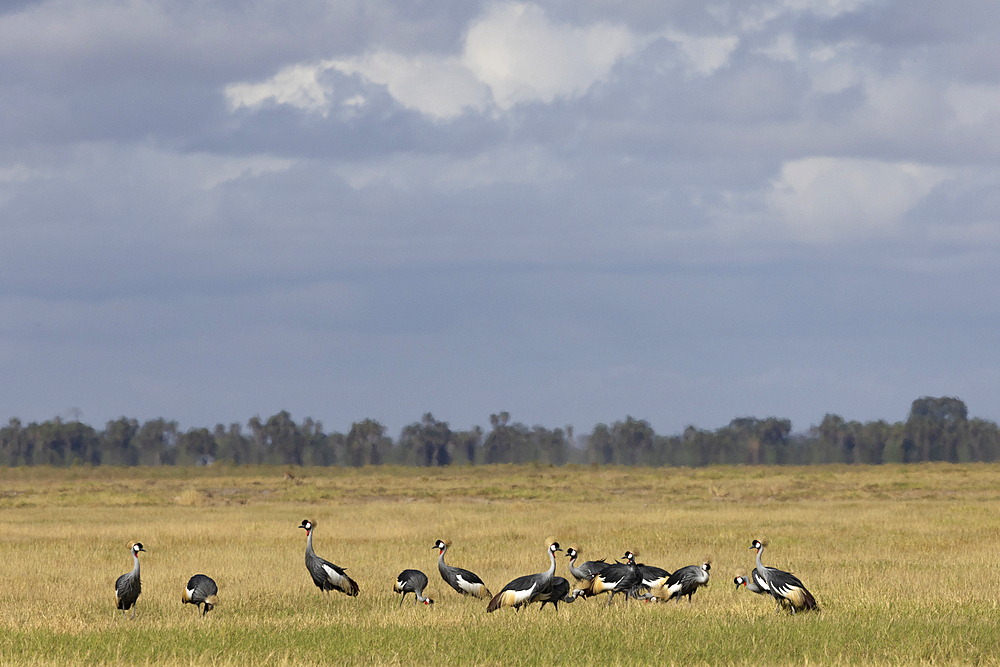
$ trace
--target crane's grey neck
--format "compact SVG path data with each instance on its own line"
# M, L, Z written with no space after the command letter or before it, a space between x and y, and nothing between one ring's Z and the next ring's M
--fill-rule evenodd
M550 558L550 566L548 570L544 573L547 578L551 579L554 575L556 567L556 563L555 559L554 552L550 547L548 551Z
M762 572L764 571L764 566L762 563L762 559L761 555L763 550L763 545L755 550L757 551L756 564L757 568Z
M132 572L133 576L138 576L140 569L140 564L137 552L133 551L134 566Z
M444 555L447 550L447 546L446 546L439 548L439 565L444 565Z
M307 530L307 544L306 551L311 554L315 552L313 551L312 536L312 529Z

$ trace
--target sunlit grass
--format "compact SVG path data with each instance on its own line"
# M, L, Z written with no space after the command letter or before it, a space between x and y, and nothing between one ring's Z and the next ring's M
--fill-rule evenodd
M288 481L284 468L0 469L0 663L5 664L479 664L966 664L995 662L1000 650L997 615L1000 527L1000 465L921 465L875 467L652 469L522 466L428 469L294 469ZM485 613L486 602L458 596L439 579L432 545L437 538L453 540L447 561L477 571L495 593L515 576L543 571L548 563L543 542L549 534L580 548L585 559L620 557L626 548L639 552L641 561L671 569L713 557L712 584L688 603L605 605L603 597L550 609ZM819 614L777 615L771 602L732 586L733 573L753 567L752 537L770 537L765 562L797 573L820 601ZM362 589L359 598L318 592L304 568L304 517L316 520L316 553L346 568ZM114 609L113 580L131 568L128 541L142 540L142 593L134 622ZM391 586L398 571L413 567L428 573L434 606L399 605ZM219 606L204 619L179 599L184 582L201 571L220 584ZM568 577L564 558L557 573Z

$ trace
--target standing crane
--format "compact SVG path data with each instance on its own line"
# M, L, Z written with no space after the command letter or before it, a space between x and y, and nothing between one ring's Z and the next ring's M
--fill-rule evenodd
M589 581L610 564L603 559L596 561L588 561L581 563L578 567L576 564L579 554L577 548L570 546L566 551L566 557L570 558L569 567L570 574L580 581Z
M635 554L628 550L625 554L625 563L611 563L582 587L582 594L587 597L594 596L605 592L609 592L608 605L609 607L614 595L618 593L624 593L627 601L636 587L641 585L642 580L640 571L634 560Z
M558 602L573 603L577 598L584 593L581 589L575 589L570 594L570 585L567 579L560 577L554 577L550 588L547 592L543 592L534 600L541 602L541 610L546 603L551 603L558 612Z
M543 573L521 576L508 583L490 602L487 608L487 612L492 612L501 607L513 607L517 609L534 601L542 594L550 593L556 565L554 554L562 550L557 542L550 538L546 542L547 552L550 559L550 568Z
M135 618L135 605L141 592L140 569L138 554L146 551L140 542L129 543L129 549L134 561L134 566L131 572L122 575L118 577L115 584L116 608L122 610L124 619L126 610L132 608L132 618Z
M445 564L444 555L452 543L448 540L437 540L432 548L439 550L438 568L441 576L448 584L460 594L472 596L483 599L492 599L492 594L479 576L467 570Z
M671 576L670 572L660 567L647 565L643 563L636 563L635 566L639 575L639 579L630 592L629 590L629 596L633 598L640 598L651 599L650 591L653 586L658 584Z
M407 594L411 592L415 594L415 604L421 604L430 605L435 602L431 599L423 596L423 592L428 584L428 578L423 572L413 569L406 569L399 574L396 579L393 590L398 593L402 593L402 597L400 601L400 608Z
M313 550L312 537L316 523L307 519L302 521L299 527L307 531L307 544L305 554L305 564L316 586L327 593L331 590L338 590L352 597L359 595L359 588L356 582L349 577L344 569L317 556Z
M708 585L709 581L710 562L707 558L702 565L691 565L680 568L672 574L653 583L650 587L649 597L664 601L674 599L679 601L686 594L690 603L693 595L699 587Z
M796 613L796 609L817 609L817 604L814 597L797 577L790 573L770 567L764 566L762 562L762 552L767 542L755 539L749 548L756 550L756 566L752 574L755 583L769 593L777 602L776 612L780 612L782 600L788 601L792 614Z
M182 603L188 603L195 604L203 617L209 611L213 610L217 602L217 598L218 588L215 581L206 575L202 574L195 574L188 582L182 595ZM200 609L202 604L204 604L204 610Z

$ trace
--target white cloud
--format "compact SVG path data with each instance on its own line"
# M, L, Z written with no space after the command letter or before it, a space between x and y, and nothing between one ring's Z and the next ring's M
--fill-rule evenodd
M329 61L323 64L347 74L359 74L371 81L385 86L390 95L403 105L437 118L449 118L460 115L466 108L481 112L487 107L489 100L489 90L458 58L429 55L410 57L387 51L379 51L362 57Z
M242 107L255 107L267 102L278 104L285 104L308 111L317 112L327 116L329 103L326 89L318 80L318 75L329 66L325 64L315 65L296 64L283 69L266 81L254 84L248 83L234 83L225 87L224 92L232 110Z
M491 11L473 23L467 33L461 55L426 54L406 55L380 48L359 57L334 59L312 65L300 64L285 68L269 80L259 83L234 83L224 89L231 108L259 106L264 103L285 104L307 111L329 114L332 92L319 81L319 75L328 68L352 75L357 74L385 88L400 104L438 119L451 119L468 109L485 112L491 101L505 111L519 103L531 101L551 102L557 98L568 98L582 94L594 83L607 78L614 64L656 36L638 36L625 27L602 22L582 27L553 24L539 6L520 3L495 4ZM735 38L697 38L674 32L668 38L678 42L697 72L709 73L723 64L737 43Z
M664 34L668 39L676 43L689 61L689 69L693 74L708 76L727 64L730 56L739 44L739 38L735 36L715 37L704 37L688 35L674 30L669 30Z
M822 243L883 236L893 232L904 214L951 175L948 170L915 163L827 157L811 157L785 162L767 197L767 202L794 237L801 241Z
M625 27L602 23L579 27L551 24L541 8L534 5L514 3L495 6L492 12L472 26L467 35L462 61L465 66L492 89L494 98L499 108L508 109L519 102L536 100L550 102L557 97L572 97L583 92L596 81L605 79L616 62L639 46L643 41Z

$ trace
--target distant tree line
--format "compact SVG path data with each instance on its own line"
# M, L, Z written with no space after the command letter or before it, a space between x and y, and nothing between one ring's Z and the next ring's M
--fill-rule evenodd
M107 423L102 431L79 421L52 420L24 425L16 417L0 430L0 466L49 465L186 465L211 463L338 466L382 465L435 466L533 462L556 465L569 463L659 466L678 466L853 463L872 464L932 461L989 462L1000 459L1000 430L995 422L969 417L964 402L954 397L922 397L913 402L906 422L871 421L863 423L828 414L807 432L792 434L790 419L741 417L714 431L689 426L680 435L657 435L647 421L629 417L610 425L598 424L590 434L575 440L572 426L554 429L511 422L507 411L491 415L489 433L477 426L467 431L454 431L430 413L403 428L395 442L379 422L369 419L354 423L348 433L325 433L321 423L308 418L297 424L285 410L264 420L255 416L244 426L238 423L179 431L177 422L158 419L143 422L123 417Z

